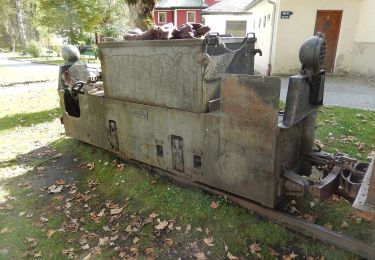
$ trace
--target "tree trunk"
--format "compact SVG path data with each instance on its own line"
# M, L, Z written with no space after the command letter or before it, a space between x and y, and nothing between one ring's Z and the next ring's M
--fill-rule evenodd
M10 32L11 45L12 51L14 53L16 50L16 34L13 26L11 24L10 29L11 34Z
M16 0L16 5L17 17L19 32L20 36L20 40L21 44L22 52L25 52L26 42L26 36L24 23L23 18L23 16L21 8L21 0Z

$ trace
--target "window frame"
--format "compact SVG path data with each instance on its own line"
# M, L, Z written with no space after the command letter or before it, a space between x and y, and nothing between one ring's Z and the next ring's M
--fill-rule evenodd
M158 12L158 23L166 23L167 21L167 12L163 11L165 12L161 11L163 12ZM164 16L165 20L163 21L160 20L160 14L164 14Z
M186 14L186 22L189 23L195 23L196 21L196 11L187 11ZM194 17L193 21L189 21L189 13L192 14L193 14L193 19Z

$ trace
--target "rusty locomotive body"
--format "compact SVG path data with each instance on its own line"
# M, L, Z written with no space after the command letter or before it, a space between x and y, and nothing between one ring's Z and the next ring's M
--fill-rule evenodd
M254 76L254 56L261 51L255 48L256 39L254 35L243 38L233 38L209 37L205 39L123 42L103 43L100 47L103 87L103 91L91 91L87 83L89 74L85 66L78 63L62 66L59 73L65 78L58 83L64 124L67 135L110 151L125 159L135 160L182 177L258 202L268 207L274 207L286 194L299 195L310 193L321 198L327 197L338 184L338 173L334 170L322 180L314 183L303 177L311 173L312 162L307 159L312 153L317 109L323 102L325 72L319 69L324 55L325 41L321 36L315 36L305 42L300 51L301 74L290 77L287 98L284 112L279 111L280 79L275 77Z

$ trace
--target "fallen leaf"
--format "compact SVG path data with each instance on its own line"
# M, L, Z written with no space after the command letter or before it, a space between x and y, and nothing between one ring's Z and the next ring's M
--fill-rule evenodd
M213 237L207 237L209 238L204 238L204 242L207 246L211 247L215 244L212 244L213 240Z
M157 214L153 212L153 213L150 214L149 217L150 218L154 219L159 215Z
M219 204L216 202L212 202L210 206L210 207L214 209L218 208Z
M283 256L283 260L290 260L296 258L298 255L293 252L289 255Z
M104 238L99 238L99 245L103 246L104 245L108 244L109 242L109 237L102 237Z
M194 253L194 257L198 260L206 260L207 258L203 252L199 252L195 254Z
M224 243L224 250L226 253L229 249L229 248L225 242Z
M333 226L329 223L325 223L324 226L326 228L332 230Z
M182 229L181 226L178 226L174 228L179 231Z
M31 212L26 215L27 218L31 218L33 215L33 213Z
M121 258L125 258L126 254L126 252L124 251L120 251L119 254L120 259Z
M11 230L7 227L3 228L0 232L1 234L10 232Z
M317 204L315 202L311 201L309 203L311 208L315 206Z
M64 185L65 184L65 180L61 179L55 181L56 185Z
M86 168L90 170L88 171L92 171L95 167L95 163L94 162L92 163L87 163Z
M129 231L130 233L132 229L131 225L128 225L126 229L125 228L125 232L129 233Z
M89 214L91 215L90 216L91 220L92 220L96 223L100 223L100 217L95 214L97 213L93 212Z
M102 227L104 231L111 231L111 227L110 229L109 226L104 226Z
M97 215L98 217L102 217L104 214L106 209L102 209Z
M252 243L249 248L250 248L250 250L251 254L255 255L258 254L259 251L261 251L261 248L259 243Z
M60 193L63 189L65 187L61 186L52 185L48 187L48 192L51 193Z
M47 218L43 216L41 216L40 219L41 222L44 223L48 222L48 218Z
M155 229L159 230L163 230L164 228L168 226L168 221L164 220L160 222L159 221L159 225L158 223L155 227L154 225Z
M125 167L125 164L121 163L122 164L118 164L117 167L120 172L124 171Z
M70 248L68 249L62 250L62 254L65 255L70 256L68 257L73 257L74 255L74 248Z
M344 220L341 226L341 228L348 228L350 225Z
M80 247L84 250L88 250L90 248L89 244L86 244Z
M133 240L133 244L134 244L138 243L140 239L137 237L136 236Z
M172 246L174 242L172 239L166 239L166 242L168 246Z
M197 227L196 230L196 231L201 232L203 231L201 227Z
M20 217L26 214L26 212L19 212L19 215Z
M189 231L190 233L191 228L191 224L188 224L186 228L185 233L186 235Z
M227 254L227 258L231 260L238 260L239 258L233 255L228 251Z
M304 214L303 217L307 222L311 223L315 223L316 220L314 216L309 214Z
M151 247L146 248L144 249L144 253L147 255L152 254L154 253L155 249Z
M40 251L38 252L35 254L34 253L34 258L41 257L42 256L42 252Z
M124 208L117 208L113 209L110 209L110 214L113 215L117 215L121 213L123 209Z
M53 229L48 229L47 233L47 237L49 240L52 236L52 235L57 231Z

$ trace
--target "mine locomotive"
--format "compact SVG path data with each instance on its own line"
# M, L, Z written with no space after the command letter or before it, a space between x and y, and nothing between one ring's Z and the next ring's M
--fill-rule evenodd
M279 110L280 90L280 78L254 75L254 57L262 52L255 47L257 39L253 33L243 38L225 37L211 34L202 39L107 42L99 44L101 71L96 71L79 62L74 53L66 53L67 64L60 67L59 93L66 135L107 150L126 160L133 160L191 181L196 182L254 201L271 208L275 207L285 195L298 195L311 194L320 199L329 197L338 187L341 168L334 164L318 181L309 180L313 165L321 165L330 160L328 155L314 147L314 135L318 108L323 104L325 73L321 68L324 61L326 43L323 35L318 34L306 40L300 50L301 72L289 78L288 92L284 111Z

